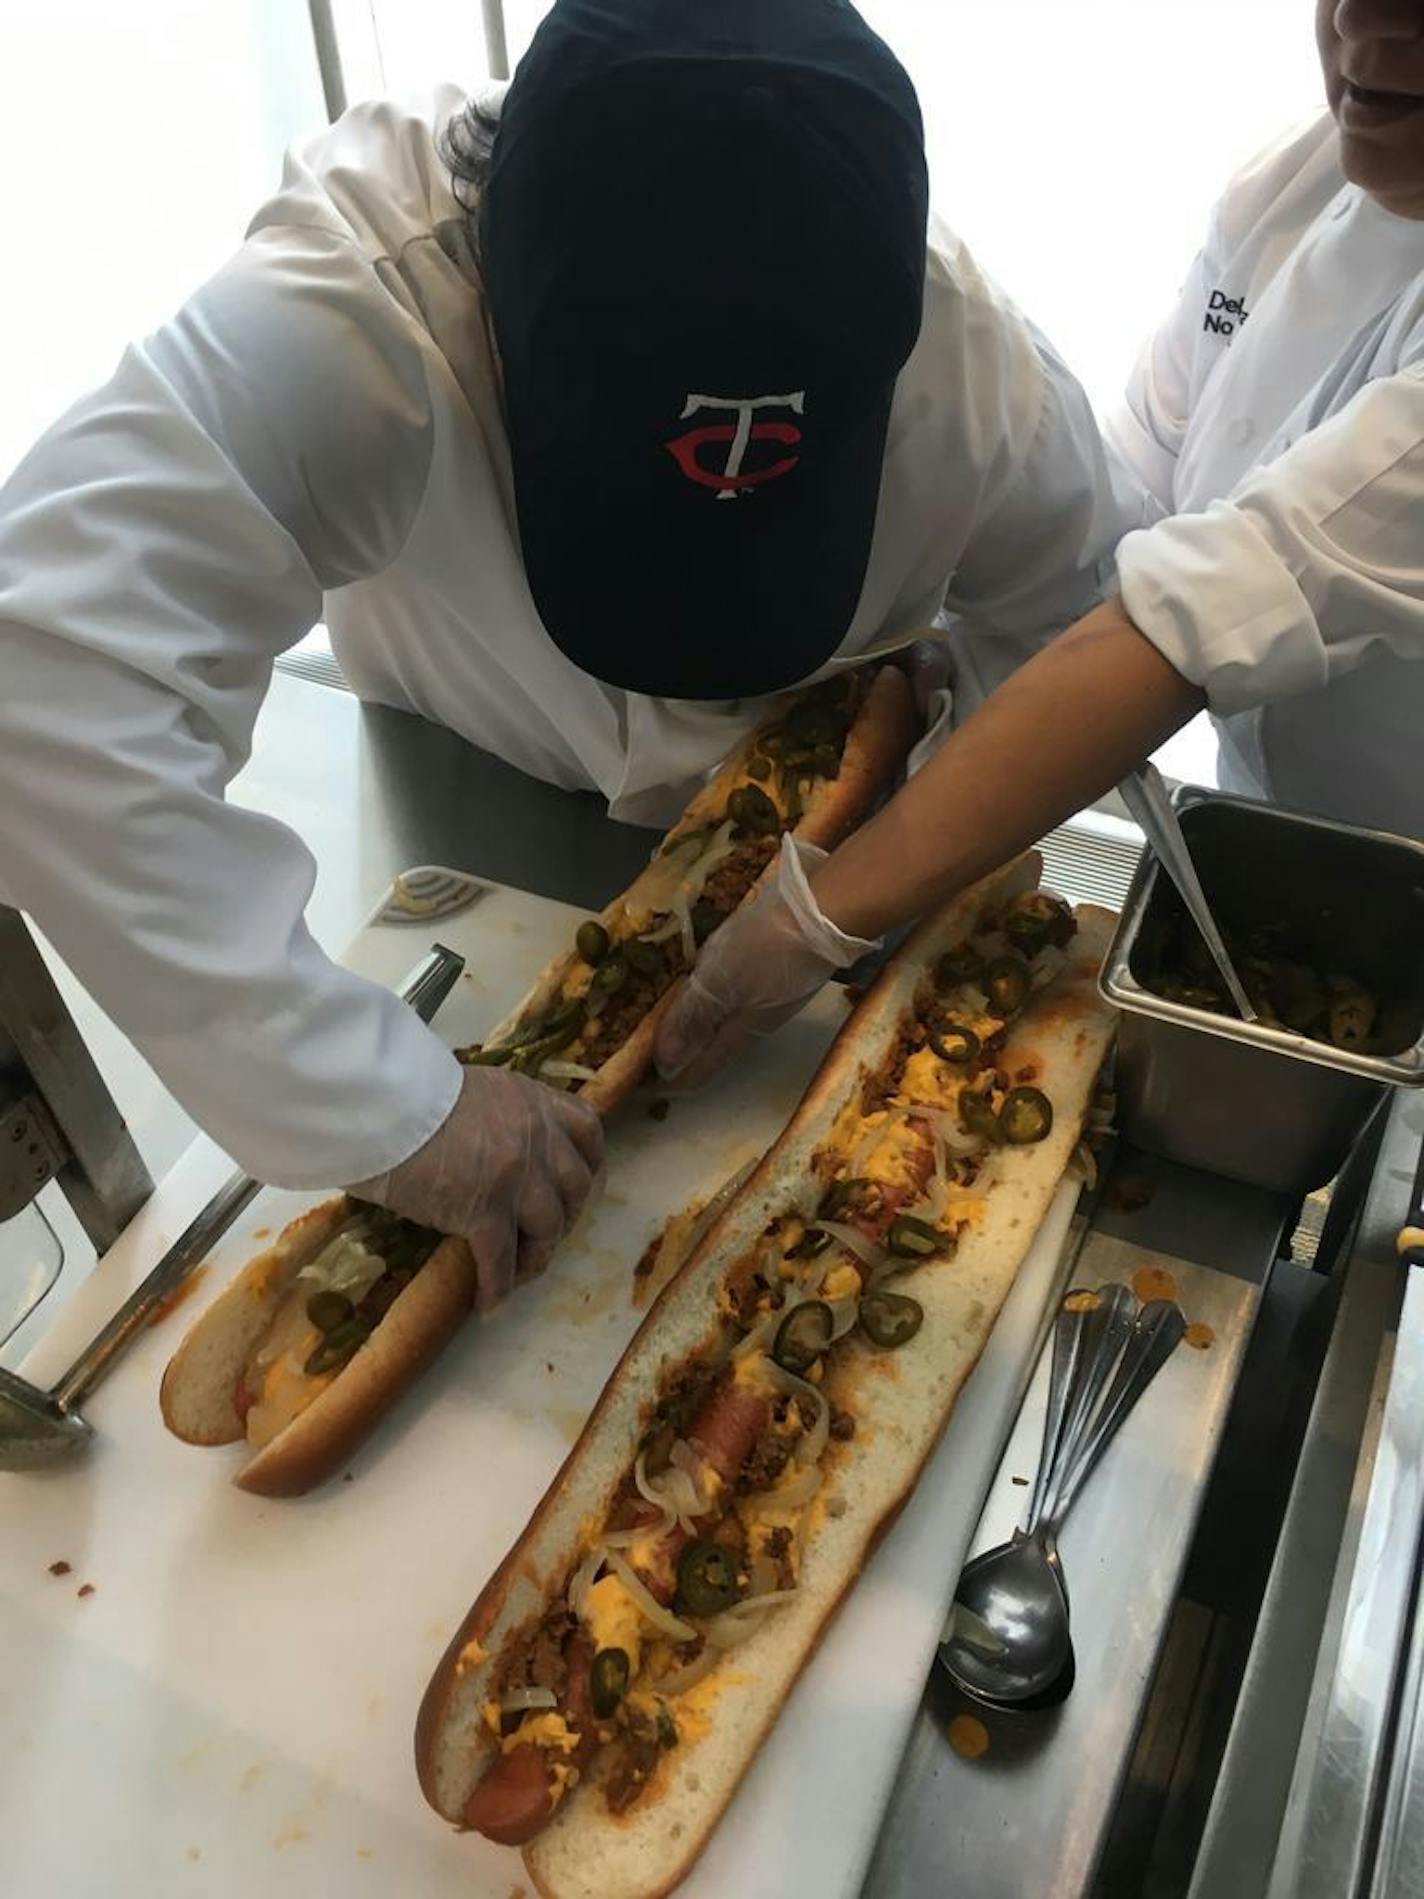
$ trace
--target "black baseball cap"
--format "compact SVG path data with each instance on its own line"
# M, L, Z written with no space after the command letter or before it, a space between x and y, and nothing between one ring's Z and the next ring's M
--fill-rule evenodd
M925 265L927 185L919 104L901 64L845 0L557 0L539 28L506 93L480 216L481 253L492 325L501 357L520 540L529 587L549 636L578 667L613 686L669 698L726 699L774 691L813 674L847 635L869 561L894 383L920 332Z

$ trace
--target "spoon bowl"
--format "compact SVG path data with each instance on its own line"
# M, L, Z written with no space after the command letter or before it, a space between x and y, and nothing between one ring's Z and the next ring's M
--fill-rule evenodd
M939 1650L941 1660L962 1690L983 1699L1017 1704L1037 1696L1059 1679L1073 1658L1068 1609L1057 1566L1039 1536L1016 1532L1012 1540L973 1559L961 1574L950 1631Z

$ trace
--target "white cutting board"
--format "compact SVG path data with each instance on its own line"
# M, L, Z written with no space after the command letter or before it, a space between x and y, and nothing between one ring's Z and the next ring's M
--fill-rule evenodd
M511 1899L526 1882L517 1854L451 1831L425 1807L412 1771L412 1726L424 1684L447 1639L550 1480L640 1316L630 1300L635 1262L667 1216L758 1154L781 1127L845 1010L829 993L698 1100L678 1101L659 1125L635 1102L610 1134L608 1181L590 1217L537 1285L516 1295L490 1323L469 1325L338 1482L304 1500L268 1503L226 1483L241 1454L183 1446L162 1430L156 1401L160 1374L185 1325L237 1265L311 1197L265 1192L219 1248L194 1297L142 1340L85 1408L99 1435L84 1461L52 1474L0 1475L0 1892L13 1899ZM684 1893L703 1899L780 1899L796 1891L837 1899L857 1892L952 1588L1027 1377L1033 1341L1056 1274L1074 1195L1064 1187L919 1492L818 1653ZM579 913L547 900L493 887L467 912L434 925L375 925L355 941L349 963L394 984L435 938L466 954L469 966L436 1024L455 1043L478 1038L569 936ZM200 1140L171 1174L26 1363L26 1375L46 1382L58 1373L231 1169L225 1157Z

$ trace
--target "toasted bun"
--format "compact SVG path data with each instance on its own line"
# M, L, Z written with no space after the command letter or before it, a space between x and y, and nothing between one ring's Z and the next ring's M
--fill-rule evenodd
M283 1303L300 1269L318 1254L349 1215L351 1205L343 1193L308 1210L287 1225L271 1246L250 1261L193 1324L166 1368L160 1390L160 1411L169 1430L187 1442L205 1445L233 1443L245 1439L244 1424L236 1409L235 1396L240 1376Z
M1113 921L1102 911L1084 911L1063 971L1012 1026L1006 1060L1033 1057L1056 1109L1052 1133L1034 1147L1003 1150L980 1222L963 1234L952 1268L917 1272L913 1288L926 1313L916 1349L900 1355L855 1352L833 1362L826 1390L857 1414L856 1437L831 1449L825 1489L845 1504L841 1516L820 1515L808 1540L797 1597L707 1677L696 1693L708 1721L664 1758L654 1785L626 1814L615 1817L597 1795L599 1764L524 1852L529 1873L547 1899L655 1899L675 1886L697 1857L831 1616L909 1493L980 1353L1076 1143L1111 1029L1111 1013L1096 992L1096 977ZM436 1810L457 1824L492 1755L480 1710L507 1642L542 1613L580 1553L586 1525L609 1509L668 1372L721 1337L718 1292L773 1218L795 1207L810 1216L822 1190L812 1164L844 1104L884 1062L932 959L1038 877L1038 859L1029 857L987 879L922 924L883 972L844 1027L782 1136L653 1307L611 1378L582 1435L518 1542L479 1596L435 1672L416 1722L416 1758L422 1787ZM470 1667L460 1656L476 1640L489 1659Z
M332 1476L472 1310L475 1291L475 1264L463 1240L443 1238L360 1350L304 1411L250 1459L232 1480L242 1488L267 1496L298 1495ZM249 1263L196 1321L166 1368L159 1401L166 1426L187 1442L209 1445L243 1442L246 1434L234 1400L239 1378L290 1292L299 1270L317 1255L351 1212L351 1202L341 1194L292 1220L270 1248Z
M369 1339L318 1397L249 1461L232 1481L245 1490L274 1498L301 1494L327 1480L337 1471L465 1320L474 1306L476 1280L474 1260L463 1240L445 1237L394 1302Z
M877 670L847 735L837 778L818 780L793 831L798 840L831 849L868 813L880 792L886 788L920 732L910 685L901 669L886 665ZM671 985L581 1091L581 1098L606 1118L628 1097L649 1069L658 1026L682 988L681 980ZM687 805L679 825L693 825L723 812L729 787L741 774L759 739L754 731ZM547 966L518 1006L489 1035L496 1042L530 1014L543 1010L559 992L577 957L564 951ZM627 909L635 909L657 874L652 865L602 912L599 920L612 931ZM775 871L775 858L752 890Z

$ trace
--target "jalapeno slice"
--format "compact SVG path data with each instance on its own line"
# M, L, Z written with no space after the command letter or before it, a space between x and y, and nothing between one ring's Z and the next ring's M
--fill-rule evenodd
M657 945L634 938L621 943L620 952L630 969L636 974L648 978L655 978L663 968L662 959Z
M860 1302L858 1323L873 1344L883 1349L897 1349L916 1335L923 1321L923 1309L917 1301L905 1295L881 1290L866 1295Z
M690 915L695 943L700 945L719 925L723 919L721 910L708 899L699 899L691 905Z
M932 1050L942 1060L956 1066L968 1066L978 1058L982 1045L979 1037L971 1028L949 1017L927 1022L927 1039Z
M961 1123L966 1132L979 1135L996 1145L1002 1144L1007 1137L987 1095L974 1091L966 1091L960 1095L959 1110Z
M785 1370L798 1375L804 1373L830 1344L835 1322L830 1307L823 1299L803 1301L787 1312L776 1332L772 1355L774 1361Z
M1053 1126L1053 1109L1049 1098L1037 1087L1017 1086L1008 1091L999 1114L999 1123L1005 1140L1012 1145L1034 1144L1046 1138Z
M768 794L754 783L735 788L728 799L727 813L740 828L755 835L769 835L780 829L780 816L775 804Z
M1027 964L1018 956L1006 955L994 959L985 967L982 984L995 1013L1006 1017L1016 1012L1028 997L1031 981Z
M1014 900L1004 915L1002 928L1011 945L1030 959L1046 946L1065 947L1074 934L1075 925L1071 910L1065 901L1048 891L1035 890L1023 894Z
M773 759L766 753L762 752L752 756L747 765L748 775L755 780L764 782L771 778L773 770Z
M312 1294L307 1301L306 1308L307 1317L324 1334L329 1334L355 1318L355 1307L352 1301L345 1295L330 1289L323 1289Z
M906 1214L900 1214L892 1221L887 1237L888 1248L897 1257L909 1259L929 1258L945 1250L949 1243L949 1237L933 1224Z
M337 1369L350 1359L370 1335L370 1328L357 1316L353 1316L350 1320L327 1334L306 1360L303 1369L307 1374L316 1375Z
M597 1719L606 1720L613 1716L627 1691L630 1675L630 1662L628 1654L622 1648L606 1648L598 1651L593 1658L590 1670L590 1702L593 1714Z
M985 970L985 960L971 942L965 940L941 955L936 964L934 980L938 987L947 988L979 980Z
M817 1210L821 1217L833 1219L854 1208L860 1203L866 1190L873 1184L867 1177L849 1177L832 1181L823 1195Z
M600 998L606 998L620 989L627 980L630 972L628 963L620 952L608 956L595 970L590 983L590 995Z
M596 966L602 962L609 952L611 941L608 931L601 923L590 919L580 924L576 932L575 943L578 954L585 963Z
M488 1049L476 1044L460 1048L455 1050L457 1060L463 1065L478 1065L499 1066L507 1064L515 1051L509 1043Z
M732 1605L738 1597L736 1566L732 1553L721 1544L705 1539L695 1539L685 1546L678 1560L677 1603L686 1613L697 1616L716 1615Z

